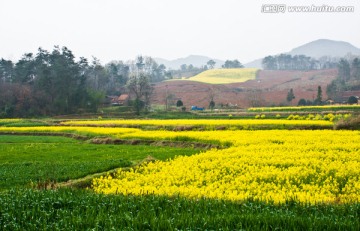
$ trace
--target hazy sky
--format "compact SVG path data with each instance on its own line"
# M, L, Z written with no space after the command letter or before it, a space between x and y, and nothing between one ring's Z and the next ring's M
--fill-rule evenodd
M16 61L26 52L37 53L37 48L41 47L51 51L54 45L67 46L77 57L82 56L88 58L95 56L104 64L112 60L123 60L134 59L138 54L169 59L173 59L192 55L202 55L220 59L238 59L242 64L265 56L288 51L293 48L314 40L322 38L346 41L360 48L360 1L356 0L310 0L295 1L291 0L0 0L0 57ZM320 6L324 5L333 6L355 6L355 12L351 13L281 13L261 13L263 4L285 4L289 6Z

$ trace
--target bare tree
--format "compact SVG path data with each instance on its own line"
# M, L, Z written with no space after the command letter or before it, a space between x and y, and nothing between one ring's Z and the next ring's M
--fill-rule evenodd
M258 107L263 105L264 101L263 94L262 96L262 91L259 89L253 89L255 90L248 91L246 95L250 106L253 107Z
M218 92L214 87L210 87L208 92L209 106L210 109L213 110L215 106L215 103L214 98L217 96Z
M135 100L134 105L136 112L137 115L139 115L142 108L148 108L150 104L150 98L153 91L153 89L150 83L149 78L146 74L140 71L137 73L132 73L127 84L127 88L129 89L130 94L132 94L135 96Z

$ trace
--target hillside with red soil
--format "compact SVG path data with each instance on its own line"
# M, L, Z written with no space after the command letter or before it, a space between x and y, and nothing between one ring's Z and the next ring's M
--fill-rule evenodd
M181 99L187 108L193 105L201 107L208 107L211 95L214 95L214 100L217 106L221 104L226 105L236 106L240 108L245 108L253 106L270 106L274 105L287 104L286 99L288 91L292 88L296 98L292 101L291 105L296 105L301 98L308 100L312 100L316 98L318 85L322 87L323 93L323 99L327 99L326 90L326 86L337 77L337 69L328 69L326 70L298 71L282 71L260 70L255 80L249 80L243 83L221 84L210 84L184 80L177 80L167 81L159 83L154 86L154 94L152 98L152 103L165 105L166 96L171 95L174 100Z

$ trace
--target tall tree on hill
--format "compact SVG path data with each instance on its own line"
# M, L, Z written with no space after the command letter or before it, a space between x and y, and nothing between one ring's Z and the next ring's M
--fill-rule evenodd
M326 69L337 68L338 62L337 58L332 57L328 56L322 56L324 57L320 57L318 60L320 68L321 69Z
M342 92L346 90L346 85L345 81L341 80L338 76L338 78L334 80L328 85L327 84L326 92L329 97L335 100L340 102L341 98Z
M211 60L208 61L207 64L209 68L209 69L213 69L216 63L215 61L211 59Z
M321 86L318 86L317 92L317 96L314 103L317 105L321 105L322 103L322 91Z
M359 58L355 58L353 61L351 67L352 71L351 75L352 73L352 78L356 80L360 80L360 60Z
M187 64L182 64L180 67L180 68L182 71L186 71L187 69Z
M252 107L258 107L263 106L265 102L262 90L260 89L254 89L252 90L247 92L246 96L249 104Z
M211 87L210 89L209 87L208 95L209 103L209 107L212 111L213 110L215 106L215 102L214 100L215 98L218 94L217 90L215 88Z
M147 106L148 106L149 100L152 92L152 87L150 83L149 78L144 72L141 72L137 73L132 73L129 78L127 85L127 87L129 90L129 92L135 96L134 105L135 110L137 115L141 115L140 114L141 109Z
M157 63L153 58L149 57L143 57L143 62L144 64L142 68L142 71L148 75L151 83L159 82L165 80L166 68L164 64L157 64Z
M150 100L151 95L153 91L153 89L150 82L150 78L148 74L147 75L143 68L145 64L144 65L144 60L142 56L139 56L136 61L136 65L137 69L136 72L131 73L127 84L127 89L128 87L129 92L135 96L134 105L135 110L137 115L141 115L140 114L141 109L145 107L146 108L149 106Z
M291 55L284 54L280 54L278 58L279 68L280 70L284 70L291 69Z
M110 76L105 67L101 65L100 60L99 60L95 57L93 57L93 59L89 66L88 71L88 86L89 86L96 91L100 91L105 93L111 91L109 90L112 86L110 84Z
M36 69L35 66L36 66L35 59L32 53L27 53L22 56L22 58L15 64L15 68L14 70L15 74L13 79L12 80L13 83L18 83L22 84L29 83L34 80L35 76Z
M277 61L276 61L275 57L271 56L266 56L262 61L262 65L264 69L269 70L276 70L278 69L277 65Z
M117 95L121 94L121 93L120 89L125 86L129 76L129 66L125 64L121 61L114 61L105 65L105 69L109 76L109 82L108 84L109 86L107 90L107 94L112 95Z
M291 88L288 93L286 99L289 103L290 102L294 99L295 99L295 96L292 88Z
M350 73L351 73L350 66L349 62L345 59L341 59L338 65L338 73L339 77L342 81L346 81L345 82L349 80L351 76Z
M11 82L14 75L14 66L13 62L9 60L1 59L0 62L0 84L3 83L7 82Z

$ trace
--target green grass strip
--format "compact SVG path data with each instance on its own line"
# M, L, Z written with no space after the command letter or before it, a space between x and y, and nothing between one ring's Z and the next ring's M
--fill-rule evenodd
M26 190L17 191L13 190L6 193L0 194L0 230L256 230L360 230L359 214L360 204L346 205L324 205L302 206L290 202L282 206L250 201L235 203L224 201L206 199L192 200L179 197L171 198L151 195L138 197L134 196L108 195L95 194L90 191L63 189L55 191L49 190L42 191Z

